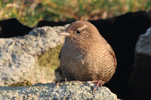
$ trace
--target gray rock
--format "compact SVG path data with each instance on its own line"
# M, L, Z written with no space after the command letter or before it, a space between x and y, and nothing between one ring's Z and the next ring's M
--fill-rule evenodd
M149 100L151 97L150 93L151 87L151 28L149 28L146 32L145 34L141 35L140 36L136 45L135 56L134 68L132 73L131 78L129 82L129 89L135 100Z
M30 33L24 36L9 38L4 38L6 39L0 38L1 43L0 41L0 86L8 86L15 83L25 81L29 81L33 84L37 83L38 82L46 83L47 82L53 82L51 81L55 80L55 75L53 70L49 68L44 67L40 67L38 63L38 56L42 55L43 53L64 43L64 37L60 37L59 34L60 32L64 31L67 26L66 24L66 26L50 27L41 27L33 29Z
M33 86L27 87L16 87L10 88L12 87L0 87L0 99L3 100L9 99L14 100L31 100L29 99L34 100L119 100L115 94L111 92L108 88L103 86L104 87L98 87L98 88L93 94L92 91L92 87L90 86L86 83L78 82L78 81L76 82L62 83L61 82L59 86L56 86L56 84L51 84L53 83L47 84L41 84Z

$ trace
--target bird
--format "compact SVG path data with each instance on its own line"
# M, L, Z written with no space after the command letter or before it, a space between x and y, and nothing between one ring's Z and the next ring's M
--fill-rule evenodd
M74 21L76 22L72 22L66 29L65 32L60 33L60 36L65 36L65 41L60 51L59 57L60 61L60 67L62 71L63 74L67 80L71 80L86 81L96 82L97 84L94 90L100 85L101 86L108 82L112 77L114 74L116 70L117 62L115 54L112 48L108 43L102 36L94 25L87 21Z

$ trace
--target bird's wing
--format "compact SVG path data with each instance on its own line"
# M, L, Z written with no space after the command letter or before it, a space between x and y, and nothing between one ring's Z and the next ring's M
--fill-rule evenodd
M107 46L107 48L109 52L113 57L115 61L115 64L117 64L116 56L112 48L104 38L102 39Z
M117 65L117 62L115 54L111 46L107 43L108 44L106 44L109 52L113 57L114 58L115 66Z

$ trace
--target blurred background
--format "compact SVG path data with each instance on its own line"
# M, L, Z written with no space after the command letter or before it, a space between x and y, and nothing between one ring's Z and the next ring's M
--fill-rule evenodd
M29 26L34 26L41 20L46 19L44 20L54 21L59 22L57 21L61 21L80 20L78 19L85 20L92 20L109 18L115 16L123 14L127 12L133 12L143 10L151 10L151 0L71 0L73 1L69 0L1 0L0 3L0 20L11 18L16 18L22 23Z

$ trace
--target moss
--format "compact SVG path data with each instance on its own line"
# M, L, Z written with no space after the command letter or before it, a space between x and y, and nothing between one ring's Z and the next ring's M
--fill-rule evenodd
M25 86L29 86L33 85L30 81L24 80L25 81L15 83L8 86L13 87L20 87Z
M58 80L63 79L62 76L62 74L60 73L61 72L55 69L58 69L59 65L59 61L58 57L61 49L62 47L62 45L59 46L58 46L55 48L51 49L44 53L40 56L38 58L38 63L39 65L42 69L43 71L45 69L45 74L48 74L48 75L45 76L52 76L54 75L50 75L51 72L52 74L54 70L55 71L55 75L57 79L54 80ZM18 87L25 86L29 86L34 85L29 81L25 80L20 82L19 82L11 84L11 85L8 86L12 87ZM46 67L48 68L44 68L44 69L41 67ZM56 74L57 72L57 76ZM58 73L59 72L59 75Z
M44 67L50 67L55 70L56 69L58 68L59 64L59 58L58 60L59 53L62 47L62 45L61 45L59 46L58 46L55 48L49 50L40 56L39 55L38 60L39 66Z

